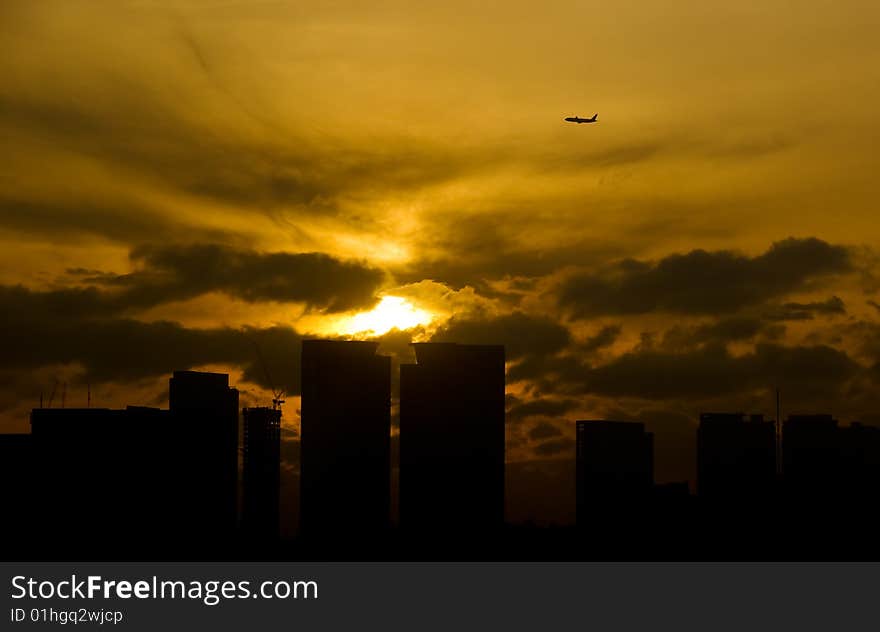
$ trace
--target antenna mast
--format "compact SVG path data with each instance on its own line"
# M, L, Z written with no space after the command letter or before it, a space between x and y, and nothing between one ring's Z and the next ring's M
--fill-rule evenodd
M777 385L775 392L776 394L776 463L777 475L781 475L782 469L782 450L781 448L782 436L780 406L780 390Z
M54 379L52 390L48 400L47 408L51 408L57 389L59 382L57 378Z

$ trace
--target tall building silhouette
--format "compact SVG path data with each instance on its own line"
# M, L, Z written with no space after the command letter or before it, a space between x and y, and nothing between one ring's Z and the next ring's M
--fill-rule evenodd
M391 357L377 355L378 342L307 340L302 343L302 366L300 516L301 531L307 536L318 537L344 533L347 537L354 538L383 530L388 527L390 510L390 411Z
M839 428L840 464L839 480L842 510L840 518L848 523L850 536L857 540L875 542L877 530L880 525L876 505L880 490L880 428L853 422L850 426Z
M167 459L164 451L169 435L173 435L167 411L143 407L129 407L121 410L98 408L72 409L33 409L31 419L36 497L35 516L39 524L38 531L49 542L63 546L67 544L111 550L147 550L171 537L173 514L168 511L169 496L175 493L173 474L175 461Z
M242 467L243 495L241 527L247 537L273 539L278 537L279 530L280 452L280 432L281 410L265 407L243 408L243 462Z
M35 473L32 434L0 434L0 504L2 516L0 520L0 540L8 546L12 546L26 538L30 537L34 524L35 497L34 480Z
M776 431L774 423L759 415L746 416L742 413L701 413L697 435L698 493L700 498L713 504L742 504L768 501L772 495L776 482Z
M653 434L645 431L643 423L598 420L576 422L576 455L577 521L579 527L603 528L614 525L633 515L645 511L652 497L654 460L653 453Z
M401 365L400 434L400 524L403 529L442 529L447 532L489 530L503 526L504 517L505 401L505 358L503 345L465 345L446 343L418 343L414 345L417 363Z
M841 483L848 488L849 492L861 498L866 498L880 494L880 427L864 425L856 422L847 426L839 428L839 442L841 458Z
M34 459L34 485L40 500L34 514L42 534L62 546L66 541L103 551L165 552L184 546L189 552L231 537L237 522L238 392L228 387L228 375L180 370L170 379L170 410L133 406L118 410L102 408L34 409L31 414L32 444Z
M821 514L831 503L835 502L839 485L838 479L841 462L840 441L841 437L837 420L827 414L815 415L791 415L784 421L782 443L783 473L786 496L789 500L810 513Z
M181 536L188 541L209 543L230 538L237 526L238 456L238 390L229 387L229 377L225 374L190 371L175 371L169 382L169 408L174 431L167 439L173 461L179 469L176 473L182 492L176 495L176 511L180 517Z

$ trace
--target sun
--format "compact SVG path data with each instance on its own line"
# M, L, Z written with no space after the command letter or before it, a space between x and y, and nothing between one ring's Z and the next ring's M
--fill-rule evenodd
M429 312L415 307L407 299L400 297L388 295L382 297L379 303L370 311L358 313L343 323L344 334L364 334L381 335L395 328L403 330L430 323L433 317Z

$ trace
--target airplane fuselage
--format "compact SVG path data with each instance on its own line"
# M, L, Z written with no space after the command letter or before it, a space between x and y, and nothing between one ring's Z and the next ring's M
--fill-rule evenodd
M573 117L568 117L563 120L568 122L579 123L577 124L586 123L593 123L597 122L596 116L589 119L585 118Z

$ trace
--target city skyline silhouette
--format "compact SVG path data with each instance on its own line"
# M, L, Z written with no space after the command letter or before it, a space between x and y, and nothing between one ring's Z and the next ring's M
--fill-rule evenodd
M238 407L239 394L224 374L176 370L169 381L169 408L36 408L31 412L32 434L0 434L0 499L6 509L2 535L25 557L95 556L99 558L220 559L254 556L264 559L412 559L437 556L458 559L875 559L880 553L873 534L880 483L880 428L854 423L843 426L831 414L792 414L776 421L759 414L709 412L701 414L695 437L698 476L693 494L686 483L655 481L655 437L640 421L578 420L571 458L576 462L576 526L518 524L505 519L505 354L503 346L417 343L415 364L400 366L399 463L391 456L392 358L377 354L378 342L306 339L303 343L301 492L285 498L281 481L281 410L276 407ZM282 506L300 504L300 524L293 538L280 533ZM392 519L392 496L397 496L399 520ZM400 489L393 494L392 473L396 468Z
M870 557L880 403L880 225L877 221L875 49L880 5L858 0L718 4L574 1L483 3L322 2L2 0L0 14L0 494L30 518L3 526L2 548L90 555L215 559L220 550L238 558L524 559Z

